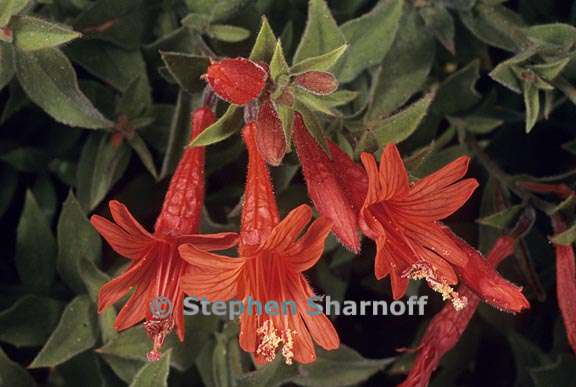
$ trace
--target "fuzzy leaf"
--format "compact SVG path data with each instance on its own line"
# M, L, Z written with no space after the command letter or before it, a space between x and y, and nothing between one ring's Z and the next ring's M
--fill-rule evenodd
M14 35L14 43L17 48L26 51L38 50L46 48L58 46L75 39L80 38L81 34L65 26L49 22L38 18L25 16L14 17L11 25Z
M58 325L44 346L35 358L29 368L53 367L66 361L78 354L92 347L96 342L98 336L96 311L94 306L87 295L80 295L70 302L64 311Z
M14 51L12 45L0 41L0 91L11 81L15 74Z
M564 231L553 236L549 238L554 244L563 245L570 245L576 241L576 223Z
M419 11L424 21L427 28L450 53L455 54L455 46L454 42L455 30L454 21L449 11L443 7L434 4L430 6L424 7Z
M231 136L240 130L243 111L239 106L230 105L224 114L214 123L197 136L194 139L188 146L201 146L210 145L224 140Z
M270 26L266 17L262 17L262 22L260 30L257 36L253 47L249 57L253 61L261 61L266 63L270 62L274 52L276 45L276 38L273 31Z
M218 40L225 42L232 43L240 42L246 40L250 35L250 31L244 28L230 25L213 24L207 27L207 34L211 37Z
M62 52L54 48L28 52L18 51L16 57L16 63L17 75L21 85L30 99L42 108L56 120L67 125L93 129L112 127L113 123L105 118L82 92L79 87L75 72L70 62Z
M54 280L57 249L56 241L46 217L40 208L33 194L27 190L24 207L17 228L16 251L16 264L20 278L23 284L32 290L39 292L47 292L50 288Z
M539 90L533 82L529 81L522 81L523 91L524 103L526 111L525 127L526 133L530 132L536 123L539 117L540 111L540 107Z
M379 97L374 98L367 113L367 118L371 120L388 116L409 100L411 96L423 87L431 68L435 53L435 43L433 38L426 30L423 22L416 12L406 6L393 44L381 65L381 69L376 79L373 88L374 95Z
M348 44L344 44L324 54L317 56L307 58L297 63L290 68L290 73L294 75L310 71L326 71L331 69L335 65L345 52L348 48Z
M57 270L66 283L74 290L79 293L84 291L85 286L80 274L80 264L83 258L95 262L99 259L101 250L101 239L91 224L86 217L80 205L71 191L63 205L57 227L58 253Z
M504 230L508 228L513 225L519 215L525 207L524 205L516 205L506 209L493 214L489 215L477 220L477 222L483 225L488 226L499 229Z
M290 70L284 55L282 45L279 39L276 44L272 58L270 64L270 76L272 80L277 80L280 75L287 75Z
M8 358L8 357L0 347L0 385L14 387L33 387L37 385L34 379L22 366Z
M169 52L161 52L162 58L170 73L182 88L190 93L201 91L204 87L206 83L200 78L206 71L210 63L207 57L185 54Z
M0 27L7 25L13 15L15 15L21 11L28 4L29 0L3 0L0 4Z
M294 55L293 62L296 63L300 62L307 58L314 57L325 54L343 45L346 41L324 0L310 0L309 5L307 22L299 45Z
M402 15L403 1L399 0L392 0L390 1L384 1L375 6L373 10L359 18L353 19L340 26L342 32L349 45L349 48L335 67L334 73L340 81L344 83L352 80L358 76L361 72L368 68L379 64L385 57L394 42L399 24Z
M42 346L56 326L60 317L63 307L62 303L50 298L40 297L33 295L25 295L8 308L4 310L0 313L0 341L19 347ZM37 316L43 316L39 320Z
M117 180L122 176L128 165L130 158L130 148L123 142L116 144L112 141L112 136L107 133L92 133L84 144L78 165L77 174L78 189L77 192L78 200L87 211L91 211L98 206Z
M159 361L146 363L135 376L134 379L130 385L130 387L168 387L168 378L170 367L171 351L169 350L163 354Z
M375 136L380 147L390 143L398 143L409 137L418 127L424 118L434 98L434 94L429 94L400 112L379 122L372 122L368 125L373 128L370 132Z
M451 114L462 111L468 110L480 101L480 95L475 88L475 85L480 76L479 73L479 61L475 60L449 77L441 84L432 108L434 111L446 114Z

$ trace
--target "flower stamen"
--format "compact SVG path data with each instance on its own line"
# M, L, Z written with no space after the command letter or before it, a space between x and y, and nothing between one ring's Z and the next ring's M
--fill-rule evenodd
M144 323L144 327L148 335L153 341L153 348L147 355L147 359L150 361L158 361L161 356L160 350L163 345L166 338L170 333L174 327L175 324L172 316L164 319L156 319L148 320Z
M293 364L294 355L293 351L295 330L286 329L279 333L271 320L266 320L257 330L257 334L260 339L256 354L263 357L268 363L275 359L278 348L282 345L281 352L287 365Z
M426 280L430 288L442 296L443 301L450 300L455 310L459 311L466 307L468 301L466 297L462 296L449 285L445 279L439 279L433 268L428 264L424 262L417 262L408 269L402 276L403 277L415 280Z

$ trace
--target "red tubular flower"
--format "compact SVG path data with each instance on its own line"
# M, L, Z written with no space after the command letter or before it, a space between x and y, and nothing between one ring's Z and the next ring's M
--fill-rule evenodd
M243 105L257 98L261 93L265 86L268 74L265 68L248 59L239 57L237 58L230 58L219 61L212 62L204 76L214 91L219 97L228 102L234 104Z
M529 307L529 303L522 293L522 288L511 283L499 275L494 269L495 265L492 265L483 258L480 253L463 240L457 236L447 227L443 225L442 230L465 252L468 257L468 262L464 267L456 266L455 269L463 283L484 301L501 310L513 313L517 313Z
M458 311L450 305L446 305L432 320L429 324L418 348L415 362L407 378L399 387L427 387L432 374L439 364L443 356L454 347L467 327L481 300L473 290L464 285L459 288L459 295L468 299L467 307L463 311ZM489 254L485 265L494 270L502 260L513 253L515 239L509 236L503 236L498 239Z
M248 172L243 207L239 250L241 258L222 256L203 251L192 245L182 245L179 252L191 265L183 279L183 288L187 294L214 300L243 299L245 309L241 316L240 346L246 351L253 353L258 364L273 361L279 349L289 365L294 361L310 364L316 357L313 340L326 350L336 349L339 345L339 338L330 320L324 314L312 315L307 313L307 299L315 295L302 273L312 267L323 253L324 243L332 224L325 218L316 219L302 235L311 218L311 210L306 204L293 209L280 223L274 197L272 185L265 162L258 153L255 138L255 123L248 123L244 130L244 138L249 154ZM249 298L264 305L271 300L280 305L293 301L296 306L295 310L287 307L287 312L274 315L267 313L258 313L250 307Z
M468 157L461 157L434 173L410 185L407 172L395 145L389 145L383 150L379 170L372 155L364 153L360 156L368 174L369 182L368 193L361 211L360 224L365 234L377 243L377 253L375 263L375 274L378 279L391 275L393 295L396 300L405 294L409 278L426 280L431 287L442 294L445 299L451 299L456 308L461 309L466 302L449 286L457 283L457 275L454 266L464 267L468 261L467 255L443 230L439 222L453 213L466 202L478 185L475 179L460 180L466 172L469 161Z
M568 185L563 183L557 184L540 183L536 182L524 181L520 181L516 183L522 187L533 192L542 193L552 193L558 195L561 199L566 199L575 193Z
M563 245L555 244L557 280L556 284L557 288L557 298L567 335L568 341L574 352L576 352L576 269L574 249L571 245ZM558 215L551 218L553 227L555 233L559 233L566 230L566 224Z
M357 216L351 200L352 196L351 191L343 189L351 182L344 181L351 171L344 172L335 169L333 162L309 133L300 114L296 112L294 122L294 142L302 167L307 186L309 196L320 214L332 221L334 233L344 246L357 254L360 250L360 241L357 224ZM337 153L339 160L344 160L342 154Z
M177 246L186 242L201 250L221 250L235 245L237 238L236 233L224 233L208 235L198 235L200 215L203 206L204 186L204 147L188 148L177 167L172 179L153 233L146 231L133 217L125 205L115 200L109 202L113 222L95 214L91 219L92 224L117 253L132 260L130 267L118 277L108 282L100 289L98 303L100 312L116 302L134 288L136 289L116 318L115 327L119 331L128 328L145 319L145 327L154 344L154 348L148 355L149 360L156 360L160 357L159 350L166 337L175 326L180 340L184 339L184 323L182 311L183 296L180 280L188 264L179 257ZM198 108L193 114L192 125L192 138L197 135L214 121L214 116L210 108ZM160 296L167 297L173 304L174 312L164 318L153 317L150 307L151 301Z

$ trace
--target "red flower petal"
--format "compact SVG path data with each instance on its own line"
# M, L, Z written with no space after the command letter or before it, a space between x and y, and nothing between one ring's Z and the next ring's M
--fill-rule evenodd
M339 84L336 78L331 73L318 71L310 71L294 76L294 81L296 85L318 95L328 95L337 90Z
M572 245L555 245L556 259L557 283L557 298L569 342L574 352L576 352L576 269L574 249ZM566 224L558 217L552 217L554 233L559 233L566 230Z
M261 93L264 88L268 75L265 69L261 66L245 58L233 58L214 62L209 66L205 77L208 82L217 95L228 102L239 105L243 105L257 98Z
M143 237L139 234L135 236L128 233L116 224L98 215L93 215L90 220L92 224L101 236L105 238L105 239L118 254L124 257L137 260L142 258L150 248L152 239Z
M355 162L337 145L331 141L327 139L328 148L332 156L332 160L334 167L338 172L336 175L340 185L348 197L353 206L356 213L358 213L362 207L368 191L368 177L366 172L362 166Z
M268 164L275 166L280 165L285 154L287 147L281 121L273 104L269 99L265 99L261 104L258 112L256 124L256 144L261 155Z
M257 245L266 238L279 221L279 217L268 168L257 149L255 137L256 126L253 122L247 124L243 130L243 138L247 148L249 157L245 192L243 202L243 207L241 219L240 250L242 255L246 255L243 249L247 246L253 246Z
M336 176L338 172L334 169L332 162L308 132L300 114L296 112L294 123L294 140L302 167L310 198L319 212L333 223L333 231L344 246L355 252L360 251L360 240L357 230L357 216L350 201L340 185Z

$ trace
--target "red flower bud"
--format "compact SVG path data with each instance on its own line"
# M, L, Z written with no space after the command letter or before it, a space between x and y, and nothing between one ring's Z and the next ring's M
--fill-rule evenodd
M263 159L269 164L273 166L279 166L286 152L286 142L281 121L273 104L269 99L265 99L261 104L257 115L256 126L256 142L258 150Z
M310 71L295 76L294 79L296 85L305 89L315 94L322 95L328 95L332 93L337 90L338 86L338 82L334 76L330 73L317 71Z
M266 70L261 66L245 58L234 58L213 62L208 68L205 78L217 95L228 102L239 105L243 105L253 100L259 96L264 88L268 75Z

